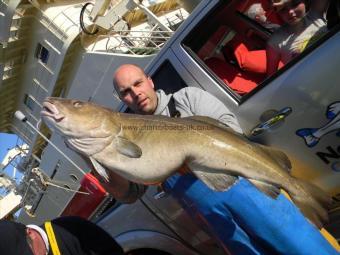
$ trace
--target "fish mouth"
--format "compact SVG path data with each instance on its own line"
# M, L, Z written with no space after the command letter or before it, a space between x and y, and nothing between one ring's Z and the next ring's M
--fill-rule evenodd
M40 113L41 117L43 118L47 118L52 119L56 122L58 122L62 121L65 117L62 113L61 114L55 104L47 98L43 103L43 107Z

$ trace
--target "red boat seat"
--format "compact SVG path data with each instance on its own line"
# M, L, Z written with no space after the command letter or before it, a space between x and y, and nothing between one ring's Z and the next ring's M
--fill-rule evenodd
M205 61L206 65L229 87L233 90L240 95L243 95L248 93L256 87L258 83L260 83L265 77L265 75L241 70L238 68L220 59L216 58L211 58L206 60Z

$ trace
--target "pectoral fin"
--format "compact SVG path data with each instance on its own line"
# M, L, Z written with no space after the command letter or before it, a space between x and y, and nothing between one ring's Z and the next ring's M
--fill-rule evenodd
M235 182L238 178L236 177L222 173L213 173L205 171L198 170L196 169L197 170L192 170L196 177L206 184L209 188L215 191L224 191L231 187Z
M120 136L117 136L114 141L114 144L117 151L121 154L128 157L133 158L140 158L142 155L142 150L139 146L125 138Z
M92 157L89 157L95 169L101 177L103 177L108 183L109 181L109 177L104 167L97 161Z

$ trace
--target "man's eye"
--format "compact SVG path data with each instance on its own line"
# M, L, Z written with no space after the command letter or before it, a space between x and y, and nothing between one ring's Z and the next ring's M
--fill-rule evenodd
M124 97L128 95L128 91L121 91L120 94L121 97Z
M139 81L133 86L136 87L140 87L143 83L143 81Z
M82 106L83 105L82 102L79 101L75 101L73 104L74 107L78 108Z

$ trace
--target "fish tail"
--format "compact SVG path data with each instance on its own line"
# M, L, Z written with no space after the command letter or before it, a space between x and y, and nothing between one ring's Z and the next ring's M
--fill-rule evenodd
M305 216L319 228L321 229L325 223L329 222L328 210L332 202L332 198L326 193L322 190L316 186L310 183L300 180L296 180L298 184L303 190L295 194L289 193L293 201Z

